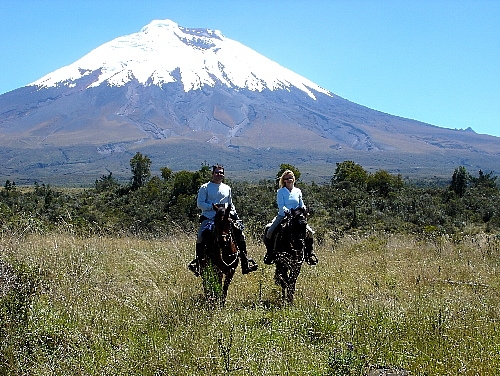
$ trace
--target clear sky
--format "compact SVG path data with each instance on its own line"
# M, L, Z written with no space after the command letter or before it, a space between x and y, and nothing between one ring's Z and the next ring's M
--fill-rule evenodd
M100 45L117 37L134 33L154 19L170 19L184 27L219 29L228 38L234 39L342 97L377 110L443 127L462 129L472 127L476 132L500 136L500 0L196 0L0 0L0 94L26 85L59 68L73 62Z

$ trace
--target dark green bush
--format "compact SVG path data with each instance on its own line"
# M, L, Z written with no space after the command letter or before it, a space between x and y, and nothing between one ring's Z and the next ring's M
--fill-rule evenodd
M296 182L301 189L310 214L309 221L313 225L318 237L333 236L352 230L374 231L379 230L393 232L400 231L421 232L427 226L433 226L441 231L449 233L462 230L467 226L496 232L500 225L499 213L500 201L499 190L491 174L481 174L475 179L462 168L455 171L455 185L461 183L453 189L448 186L434 187L404 184L400 176L394 176L382 170L370 175L361 167L350 160L338 165L331 184L321 185ZM185 171L173 172L168 168L162 168L162 178L154 177L141 182L142 186L131 189L131 185L120 185L110 174L97 180L93 188L86 189L60 190L49 186L36 184L32 189L20 189L10 182L0 190L0 226L4 229L21 233L60 230L70 231L76 235L87 236L91 234L128 234L142 236L162 236L176 230L192 232L197 228L199 212L196 206L196 196L199 186L210 179L211 169L204 163L198 172ZM264 227L276 214L276 182L272 180L251 183L227 180L232 189L235 206L246 227L246 234L260 240Z

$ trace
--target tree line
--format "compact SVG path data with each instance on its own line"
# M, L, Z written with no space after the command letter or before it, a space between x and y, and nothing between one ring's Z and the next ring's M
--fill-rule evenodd
M500 224L499 212L500 204L499 187L493 174L479 171L476 178L462 166L456 168L448 185L443 187L428 186L420 187L404 182L401 176L382 170L370 173L352 160L337 163L330 182L322 185L300 182L300 169L288 164L281 164L274 179L262 180L256 183L226 180L232 187L235 205L246 226L246 233L255 239L260 239L265 224L273 218L277 211L275 200L278 179L284 169L290 169L294 172L310 214L309 221L316 231L318 242L328 236L340 236L347 231L370 231L409 232L423 234L452 234L465 231L498 231ZM0 229L17 233L62 230L83 236L94 234L111 235L129 235L149 237L165 236L180 231L195 233L199 212L196 206L196 196L200 185L211 179L211 167L204 162L197 171L174 171L167 167L160 168L161 176L152 176L150 158L137 152L130 161L131 177L127 184L119 183L110 173L97 179L90 189L60 189L37 183L32 188L20 188L8 180L0 191Z

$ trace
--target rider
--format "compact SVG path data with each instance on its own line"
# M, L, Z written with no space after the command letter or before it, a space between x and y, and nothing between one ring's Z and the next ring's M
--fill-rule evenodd
M196 256L194 260L189 263L188 267L196 276L200 276L200 261L204 255L203 232L213 221L215 214L213 204L224 204L231 206L231 217L236 223L233 229L241 261L242 273L247 274L258 269L257 262L247 256L246 243L242 225L232 201L232 193L231 189L227 184L223 183L224 175L224 167L219 164L212 166L212 176L211 181L204 184L199 188L197 199L197 207L202 210L196 245Z
M263 262L268 265L273 263L275 258L274 249L274 242L271 241L274 231L283 220L288 212L299 207L306 209L305 205L302 198L302 193L300 189L294 186L295 178L293 171L289 170L285 170L280 177L279 184L280 188L277 192L277 196L278 214L268 226L264 239L267 251ZM308 264L313 265L317 264L317 258L313 251L313 240L312 236L314 232L307 224L307 233L305 241L305 259Z

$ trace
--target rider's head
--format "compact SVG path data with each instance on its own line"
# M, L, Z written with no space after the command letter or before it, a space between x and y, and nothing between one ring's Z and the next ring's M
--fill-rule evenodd
M292 179L292 186L294 182L295 184L295 178L294 174L291 170L287 169L282 174L280 178L279 183L280 188L285 187L288 180L288 179Z
M224 167L221 165L217 164L213 166L212 167L212 182L217 183L221 183L224 178Z

